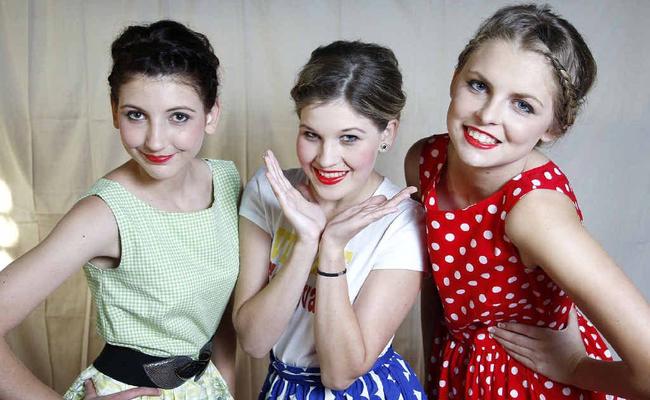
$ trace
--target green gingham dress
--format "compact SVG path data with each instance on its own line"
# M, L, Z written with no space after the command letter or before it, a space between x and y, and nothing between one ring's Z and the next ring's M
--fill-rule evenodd
M216 331L233 289L239 270L238 252L237 205L241 188L239 175L232 161L206 160L213 174L213 202L210 208L192 212L168 212L153 208L136 197L115 181L102 178L83 196L98 196L107 204L115 216L120 236L121 256L119 267L112 269L101 269L89 263L83 267L97 308L97 330L107 343L135 349L150 355L163 357L185 355L196 357L200 349ZM224 381L214 365L210 364L199 381L189 380L175 390L163 390L162 399L231 399ZM132 387L102 374L92 366L84 370L65 395L65 399L82 399L84 395L83 381L92 378L98 394L109 394Z

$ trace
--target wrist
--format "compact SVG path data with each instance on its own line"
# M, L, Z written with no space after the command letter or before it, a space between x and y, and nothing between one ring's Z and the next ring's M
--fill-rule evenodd
M305 251L313 251L315 255L319 248L319 240L315 238L305 237L298 236L294 246L294 250Z
M343 254L345 247L345 243L341 243L333 237L329 236L324 233L321 238L319 245L319 254L325 255L329 257L333 257L340 254Z
M589 375L589 363L591 359L585 354L581 353L575 357L572 363L572 367L566 383L574 386L584 388L585 386L584 378L585 372Z
M318 255L318 270L327 273L338 273L346 269L347 266L344 254L344 248L331 246L323 246L321 242Z
M346 274L347 272L347 268L345 267L341 270L336 272L332 272L324 271L319 268L317 268L317 274L324 277L329 278L334 278L342 276Z

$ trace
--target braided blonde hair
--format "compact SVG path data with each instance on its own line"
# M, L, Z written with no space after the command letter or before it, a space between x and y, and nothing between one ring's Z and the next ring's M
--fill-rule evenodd
M571 23L552 12L548 6L529 4L504 7L498 10L494 15L483 22L474 36L459 55L456 71L460 71L464 66L471 55L483 44L492 40L504 40L516 42L522 49L536 52L544 56L549 62L555 73L558 88L554 103L555 131L558 137L566 132L574 122L586 95L596 78L596 64L588 47L579 33Z

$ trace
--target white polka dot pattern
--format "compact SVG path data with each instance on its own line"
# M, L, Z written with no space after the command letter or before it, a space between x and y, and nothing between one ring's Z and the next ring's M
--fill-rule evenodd
M460 210L439 210L436 195L437 174L427 177L422 174L424 170L436 171L433 166L444 165L449 140L447 136L439 136L428 142L422 152L423 159L420 176L420 185L428 223L437 223L427 233L428 243L436 243L436 250L429 246L429 255L433 265L433 275L443 306L446 328L434 341L434 351L427 378L429 398L450 399L491 399L496 398L523 399L605 399L604 395L553 382L535 373L510 357L500 345L487 334L487 328L501 321L510 321L558 329L565 325L572 301L540 268L527 268L520 259L518 251L505 234L505 222L508 213L518 200L533 190L561 188L575 205L578 215L582 218L574 195L566 178L552 162L519 174L508 182L498 191L484 200ZM579 324L588 354L600 359L609 359L605 344L596 330L580 314Z

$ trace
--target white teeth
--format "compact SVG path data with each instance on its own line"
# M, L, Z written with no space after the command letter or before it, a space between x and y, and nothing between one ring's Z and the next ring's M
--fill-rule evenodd
M320 170L319 171L320 175L327 178L337 178L345 175L347 173L345 172L327 172Z
M496 139L492 137L482 133L473 130L469 130L468 133L471 137L478 141L482 144L493 145L498 143Z

